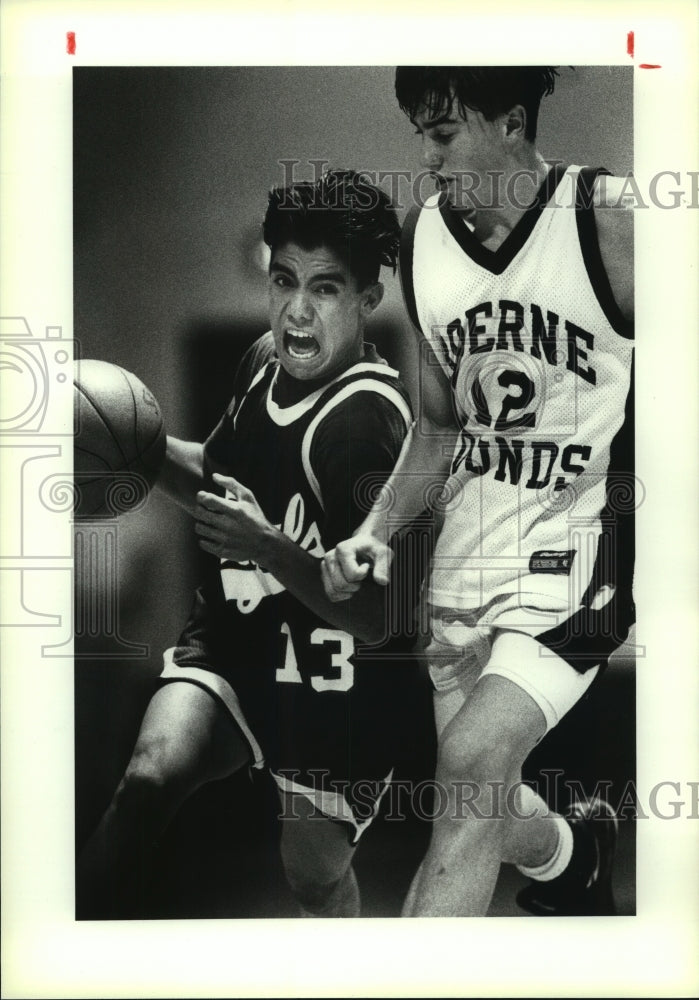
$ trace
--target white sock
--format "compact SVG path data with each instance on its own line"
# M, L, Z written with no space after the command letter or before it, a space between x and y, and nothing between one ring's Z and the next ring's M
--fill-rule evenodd
M516 866L521 873L532 879L540 881L550 881L563 873L569 864L573 850L573 836L572 829L562 816L554 816L553 819L556 824L558 832L557 844L550 859L543 864L537 867Z

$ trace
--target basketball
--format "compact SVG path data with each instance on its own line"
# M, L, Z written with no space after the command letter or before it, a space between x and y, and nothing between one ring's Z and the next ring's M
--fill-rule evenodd
M114 517L135 509L142 504L156 480L165 457L166 439L164 424L160 408L153 394L134 374L116 365L100 360L85 359L75 363L74 382L74 484L75 492L74 513L76 517Z

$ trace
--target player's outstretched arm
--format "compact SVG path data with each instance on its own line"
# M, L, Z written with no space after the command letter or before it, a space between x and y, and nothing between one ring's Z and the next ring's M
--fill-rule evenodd
M196 510L196 497L203 484L203 444L178 439L168 435L165 460L156 485L177 504L193 515Z
M321 578L321 561L301 548L267 520L253 493L233 478L215 474L214 480L234 496L224 498L202 490L198 495L196 510L196 529L201 549L220 558L242 562L250 560L271 573L290 593L330 624L366 642L377 642L384 637L386 629L386 603L374 587L366 589L341 606L330 601L326 596Z

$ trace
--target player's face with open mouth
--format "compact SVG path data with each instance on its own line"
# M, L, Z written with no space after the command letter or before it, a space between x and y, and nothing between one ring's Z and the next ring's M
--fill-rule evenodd
M413 121L422 143L422 161L426 168L435 173L439 186L446 191L450 202L455 209L468 212L487 201L490 195L490 186L486 171L497 171L504 163L505 150L499 120L487 121L481 113L469 110L467 119L463 119L455 101L450 110L446 105L436 112L425 107L419 109ZM474 191L474 197L469 197L469 191Z
M277 353L284 369L293 377L302 380L330 377L359 360L363 353L363 334L366 315L366 291L360 292L345 262L329 248L305 249L293 242L275 249L270 266L270 319Z

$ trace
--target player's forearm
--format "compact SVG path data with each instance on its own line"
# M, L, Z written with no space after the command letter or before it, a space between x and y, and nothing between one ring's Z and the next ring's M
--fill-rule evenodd
M197 491L203 487L203 444L187 441L168 436L165 460L156 485L176 503L191 513L195 512Z
M340 604L332 602L327 597L321 580L321 561L303 550L282 532L271 528L255 547L254 560L271 574L294 596L326 622L366 642L375 643L384 638L386 626L386 606L385 591L371 583L360 590L351 599Z
M459 430L453 426L444 427L432 424L423 419L419 430L415 423L407 436L395 467L370 513L355 534L370 533L380 540L385 542L398 530L410 522L429 506L439 488L448 478L451 459Z

